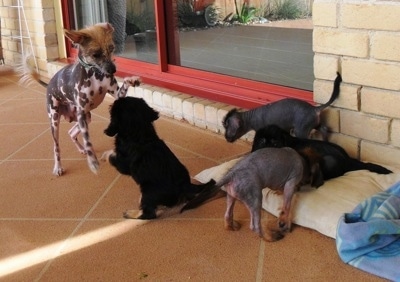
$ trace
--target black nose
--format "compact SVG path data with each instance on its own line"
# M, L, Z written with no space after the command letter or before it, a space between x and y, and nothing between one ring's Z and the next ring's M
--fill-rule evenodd
M116 71L116 67L114 63L110 62L106 64L105 63L105 68L106 72L110 74L114 74Z

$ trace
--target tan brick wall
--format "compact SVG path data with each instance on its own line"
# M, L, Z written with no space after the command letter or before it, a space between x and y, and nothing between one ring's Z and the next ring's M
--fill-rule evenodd
M324 116L334 133L331 137L332 141L341 145L353 155L363 160L371 160L383 163L396 164L396 156L400 155L400 81L399 77L400 69L400 54L397 50L400 45L400 1L315 0L313 7L313 21L314 25L313 48L315 52L314 63L315 80L314 85L314 100L319 103L325 102L329 97L336 70L340 70L343 77L343 82L339 99L332 105L340 115L325 114Z
M19 64L21 60L21 52L23 48L25 53L32 53L29 39L23 39L21 45L21 40L14 36L20 36L20 28L23 30L22 35L25 37L29 35L31 39L33 47L33 52L37 58L39 69L42 75L47 76L47 62L55 60L59 58L57 36L55 20L54 1L50 0L24 0L24 9L20 9L21 19L21 23L18 17L18 8L10 6L16 5L17 1L9 0L0 0L0 10L2 42L5 63L9 65ZM23 16L25 14L26 24ZM29 34L27 31L29 28Z

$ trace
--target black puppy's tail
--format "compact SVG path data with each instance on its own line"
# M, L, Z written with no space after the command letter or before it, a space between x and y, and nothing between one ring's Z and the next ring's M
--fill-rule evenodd
M186 191L187 193L196 194L197 194L201 192L209 187L213 186L216 183L214 179L212 179L206 183L202 184L198 184L190 183L190 187L188 188L191 190Z
M359 170L367 170L380 174L388 174L392 173L392 171L387 169L386 168L376 164L372 163L365 163L360 161L356 159L353 159L353 160L350 167L350 171Z
M329 106L338 98L340 91L340 85L342 81L341 73L337 72L337 76L334 82L334 85L333 89L332 94L328 102L317 107L316 108L317 111L321 111Z
M203 189L200 193L190 200L182 207L181 212L181 213L186 210L193 209L200 206L201 205L212 200L214 200L224 196L225 192L224 191L220 189L220 187L215 185L215 181L213 179L204 185L208 185L212 183L212 186L208 188Z

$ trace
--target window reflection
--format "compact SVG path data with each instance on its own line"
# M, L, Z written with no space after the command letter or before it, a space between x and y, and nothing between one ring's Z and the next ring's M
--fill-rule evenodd
M313 70L312 31L311 18L300 20L298 25L293 25L294 21L288 21L288 25L282 24L277 26L275 22L270 22L265 18L266 12L261 7L263 1L250 1L238 0L234 1L216 0L174 0L177 5L177 12L174 19L179 25L179 39L174 41L179 42L179 58L174 61L176 65L265 82L308 90L312 90L314 77ZM210 15L213 15L213 21L209 24Z
M157 43L154 2L153 0L127 0L126 25L126 35L124 52L119 55L120 57L130 58L153 63L158 63Z

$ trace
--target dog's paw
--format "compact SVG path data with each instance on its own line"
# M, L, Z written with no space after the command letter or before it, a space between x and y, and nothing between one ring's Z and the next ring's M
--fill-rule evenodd
M278 231L271 231L271 229L268 233L263 236L262 235L262 239L268 242L272 242L280 240L284 238L284 234Z
M99 163L97 159L95 158L89 158L88 156L88 165L91 171L95 174L97 174L99 169Z
M141 84L141 80L140 77L132 76L133 77L125 78L125 81L129 84L134 87L139 86Z
M110 157L111 156L115 154L113 150L108 150L104 152L103 153L100 159L101 161L108 162Z
M127 219L136 219L141 215L141 211L135 210L128 210L123 213L123 217Z
M128 210L123 213L123 217L129 219L136 219L145 220L149 220L157 218L157 216L155 212L143 213L143 211L139 210Z
M278 220L278 225L279 231L284 233L289 232L291 232L291 224L290 220L289 222Z
M61 176L64 172L64 170L61 166L55 165L55 167L53 169L53 175L57 176Z
M241 228L241 224L237 221L233 220L231 221L233 222L225 223L225 226L224 226L226 230L233 231L237 231Z

